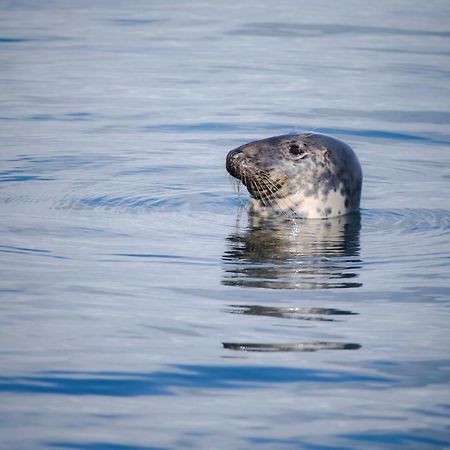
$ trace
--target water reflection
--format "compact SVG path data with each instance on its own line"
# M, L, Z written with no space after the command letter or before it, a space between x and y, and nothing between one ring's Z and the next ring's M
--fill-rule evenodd
M320 350L356 350L362 347L360 344L354 343L326 342L321 342L287 343L283 344L277 343L270 344L254 343L227 343L223 342L223 347L227 349L243 351L264 352L282 352L293 351L310 352Z
M333 322L337 319L328 316L345 316L359 314L348 310L343 310L332 308L309 307L246 305L231 305L227 311L232 314L241 314L253 316L266 316L275 318L325 322ZM349 342L338 342L322 341L308 342L274 343L238 342L223 342L222 344L225 349L239 351L266 352L310 352L320 350L357 350L361 348L361 344Z
M224 270L222 284L232 286L253 287L277 289L310 289L353 288L363 286L356 281L362 262L359 257L360 253L360 235L361 221L359 212L340 217L324 220L290 220L279 218L264 219L252 218L248 227L242 230L238 228L227 239L227 248L223 256Z
M323 316L350 315L359 314L351 311L329 308L323 308L315 307L311 308L307 307L287 307L252 305L230 305L230 309L227 311L233 314L238 314L262 316L310 321L319 321L332 322L337 320L331 317L325 317Z

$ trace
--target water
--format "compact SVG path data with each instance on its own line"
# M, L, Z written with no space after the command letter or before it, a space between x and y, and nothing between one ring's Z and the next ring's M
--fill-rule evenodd
M275 449L450 448L449 265L450 237L450 108L449 2L315 2L135 1L4 1L0 3L0 120L1 133L0 192L1 307L0 332L0 448L9 449L141 450L183 448ZM246 194L237 195L225 171L226 151L250 140L302 130L330 133L349 143L358 154L365 175L361 214L328 221L251 223L245 210Z

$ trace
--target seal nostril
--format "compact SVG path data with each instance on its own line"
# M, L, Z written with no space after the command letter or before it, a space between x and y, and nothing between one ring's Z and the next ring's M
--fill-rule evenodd
M238 176L237 166L238 160L237 162L238 156L242 153L240 150L234 149L236 150L232 150L227 154L226 161L226 169L230 175L231 175L236 178L240 178Z

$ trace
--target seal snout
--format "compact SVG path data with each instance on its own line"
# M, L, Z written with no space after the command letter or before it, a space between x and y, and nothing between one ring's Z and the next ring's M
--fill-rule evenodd
M246 187L252 197L268 203L270 198L274 196L283 186L287 178L283 176L275 177L268 171L261 168L257 159L245 149L238 148L228 152L226 159L226 168L229 174L235 178L239 179Z
M227 155L226 160L226 169L230 175L236 178L240 179L240 173L239 166L244 156L242 151L238 149L235 149L230 151Z

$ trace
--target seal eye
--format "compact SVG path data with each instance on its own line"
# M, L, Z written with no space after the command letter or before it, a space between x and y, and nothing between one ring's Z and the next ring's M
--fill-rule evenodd
M301 148L296 144L292 144L289 146L289 150L292 155L299 156L304 156L305 154L304 150Z

